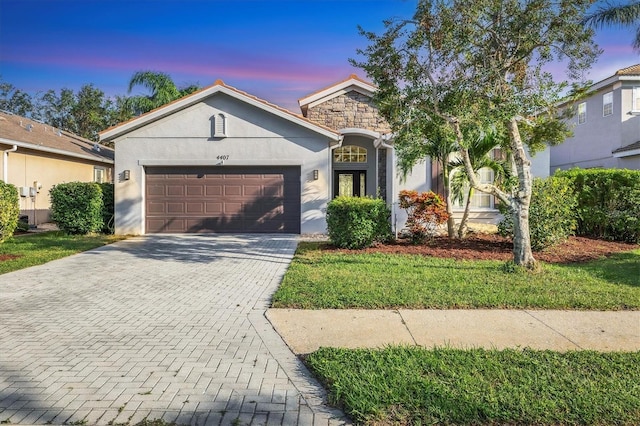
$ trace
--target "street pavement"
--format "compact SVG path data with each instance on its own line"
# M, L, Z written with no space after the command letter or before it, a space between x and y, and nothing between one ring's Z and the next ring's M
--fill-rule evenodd
M264 314L295 250L297 235L157 235L136 237L35 267L0 275L0 422L15 424L135 424L146 418L187 425L337 425L346 423L342 413L326 407L324 391L271 326Z

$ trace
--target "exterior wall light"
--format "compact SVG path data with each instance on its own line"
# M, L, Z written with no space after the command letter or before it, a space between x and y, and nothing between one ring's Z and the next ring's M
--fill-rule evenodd
M319 178L319 171L318 169L314 169L313 172L313 180L318 180Z
M123 180L127 181L130 180L130 170L128 169L123 171L122 176Z

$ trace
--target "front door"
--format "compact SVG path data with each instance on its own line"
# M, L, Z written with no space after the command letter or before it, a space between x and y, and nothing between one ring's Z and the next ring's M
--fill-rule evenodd
M358 197L366 195L366 171L334 171L334 197L341 196L354 196Z

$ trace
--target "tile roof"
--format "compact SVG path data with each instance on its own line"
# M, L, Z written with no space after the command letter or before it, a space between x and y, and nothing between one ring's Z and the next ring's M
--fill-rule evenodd
M99 145L100 151L94 149L95 142L31 119L0 111L0 138L4 139L1 143L8 144L16 142L33 149L46 151L50 150L61 151L75 157L81 156L88 159L95 159L96 161L112 163L114 158L114 150L103 145Z
M637 141L637 142L618 148L611 152L613 153L617 153L635 150L638 149L640 149L640 141Z
M640 64L636 64L619 70L614 74L617 75L628 76L631 75L640 75Z

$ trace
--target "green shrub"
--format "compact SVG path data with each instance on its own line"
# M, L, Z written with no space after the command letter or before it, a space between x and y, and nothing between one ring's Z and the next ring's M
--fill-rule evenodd
M552 176L544 179L536 178L533 182L532 195L529 213L529 220L532 250L539 251L563 241L575 232L577 220L576 215L577 200L573 189L571 180L564 177ZM505 218L498 225L498 232L504 236L513 236L513 223L512 214L509 207L502 204L498 207Z
M578 204L576 211L578 220L577 229L578 235L636 243L640 242L640 171L636 170L614 169L576 169L565 171L559 171L554 175L565 177L571 180L577 196Z
M446 210L446 203L441 197L432 191L419 193L414 190L402 190L399 194L399 206L407 211L407 217L406 226L409 231L411 239L414 244L422 243L425 239L434 237L438 227L447 221L449 216Z
M357 249L371 246L375 242L387 241L391 237L390 211L383 199L375 199L367 197L341 197L334 198L328 205L327 214L328 235L332 244L341 248Z
M51 217L61 230L68 234L85 234L93 232L100 232L103 226L103 206L102 191L99 184L93 183L72 182L55 185L50 191L51 203Z
M102 209L102 216L103 220L102 233L107 234L114 234L114 183L102 183L99 184L102 191L103 206Z
M0 243L1 243L13 235L18 223L19 211L19 198L17 189L14 185L5 183L0 180Z

